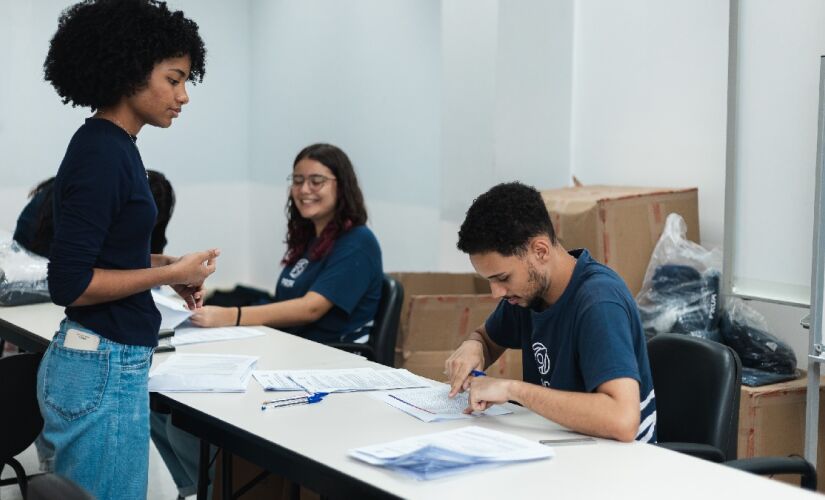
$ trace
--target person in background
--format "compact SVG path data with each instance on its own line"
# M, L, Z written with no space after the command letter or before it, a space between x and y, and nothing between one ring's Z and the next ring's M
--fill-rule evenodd
M22 211L18 218L13 239L25 249L42 257L48 258L51 248L54 230L53 213L53 192L54 176L37 185L29 194L29 201ZM167 244L166 229L174 211L175 201L175 194L171 184L163 174L154 170L146 170L150 189L157 208L158 214L151 235L150 248L151 254L162 254Z
M288 249L282 261L284 267L278 279L274 302L268 304L239 307L206 306L195 311L190 319L196 326L209 327L244 325L268 325L317 342L348 342L367 338L371 329L381 295L383 275L381 252L377 239L366 225L367 213L354 169L347 155L338 147L327 144L315 144L300 150L293 163L292 173L288 178L290 192L286 207L288 220L286 240ZM151 412L151 436L178 487L180 498L196 493L199 440L190 434L173 426L167 414Z
M469 411L483 411L491 405L514 401L549 419L578 432L624 441L656 442L656 405L644 334L636 304L622 279L612 270L594 260L586 249L566 251L559 242L540 193L533 188L519 183L499 184L474 200L459 231L457 248L466 253L478 274L489 280L493 296L502 299L488 319L461 344L445 363L453 397L460 391L469 390ZM523 381L501 379L477 374L495 361L506 348L521 349L523 358Z
M313 144L299 152L293 164L293 172L288 178L290 190L286 208L288 220L286 240L287 250L282 262L284 267L277 282L274 303L243 307L229 307L206 306L196 311L190 319L195 325L205 327L244 325L267 325L321 343L353 341L369 335L381 295L383 272L380 247L372 231L366 226L367 213L354 169L347 155L338 147L327 144Z
M149 425L148 373L161 319L149 289L164 284L171 285L193 310L202 304L204 280L215 271L217 250L192 253L179 258L150 254L150 239L158 214L137 144L137 135L146 124L167 129L189 101L185 83L203 80L205 49L196 23L156 0L87 0L66 8L61 14L44 63L45 80L51 83L64 103L92 109L93 114L72 136L53 183L53 236L48 265L48 287L53 302L65 306L65 317L44 355L38 373L37 394L44 425L41 437L54 452L54 472L75 482L99 499L146 499L148 477Z

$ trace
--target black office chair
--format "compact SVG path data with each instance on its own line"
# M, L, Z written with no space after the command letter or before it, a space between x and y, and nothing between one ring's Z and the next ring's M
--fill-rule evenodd
M29 485L27 500L51 500L55 499L68 500L92 500L95 498L85 490L70 480L61 476L54 474L43 474L38 477L32 479Z
M741 360L730 347L716 342L680 334L660 334L649 341L647 345L654 387L656 393L658 446L761 475L788 474L800 474L802 488L816 490L816 469L801 457L761 457L736 460L741 382Z
M404 293L402 285L395 279L385 274L383 280L381 297L372 329L368 340L365 344L351 343L332 343L328 345L361 355L370 360L390 367L394 367L395 357L395 349L399 325L401 308L403 303Z
M14 470L16 477L0 480L0 486L18 483L23 497L26 498L28 478L22 466L14 457L29 447L42 430L43 423L36 396L36 380L41 354L27 353L0 358L0 399L4 406L0 414L0 473L7 464Z

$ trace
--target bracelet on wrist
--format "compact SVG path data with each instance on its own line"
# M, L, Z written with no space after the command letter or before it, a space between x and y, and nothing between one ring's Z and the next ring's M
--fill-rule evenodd
M241 314L242 306L237 306L237 313L235 326L240 326L241 318Z

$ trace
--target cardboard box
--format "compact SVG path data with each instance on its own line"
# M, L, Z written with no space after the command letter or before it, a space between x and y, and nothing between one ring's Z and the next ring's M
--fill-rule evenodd
M396 367L403 367L414 373L436 380L445 381L444 362L470 333L483 323L499 302L491 296L488 282L474 274L466 273L391 273L404 287L405 300L402 307L399 334L396 350ZM490 375L505 378L522 379L521 350L508 350L487 370Z
M758 387L742 387L741 394L738 436L738 458L744 458L764 456L787 456L793 454L802 456L804 452L805 419L807 376L796 380ZM823 444L825 440L825 418L820 410L817 453L818 491L825 491L825 448ZM798 485L799 480L798 476L775 476L780 480ZM825 402L824 377L820 381L820 401Z
M685 220L688 231L687 238L699 243L698 192L696 188L681 189L603 186L596 185L547 190L541 192L560 242L566 249L587 248L596 260L609 266L623 278L634 297L640 290L652 251L661 234L668 214L678 212Z

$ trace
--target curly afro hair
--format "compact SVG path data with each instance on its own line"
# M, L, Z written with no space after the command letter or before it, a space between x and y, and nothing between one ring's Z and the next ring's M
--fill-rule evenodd
M114 105L123 97L132 95L146 85L149 76L156 63L168 58L188 55L191 60L191 70L188 80L198 84L204 77L206 51L195 22L185 17L181 11L170 12L165 2L153 0L85 0L64 10L59 18L57 31L52 39L44 65L45 80L52 84L64 103L96 110Z
M547 235L553 244L556 244L556 235L546 207L540 194L535 188L517 182L498 184L474 200L468 211L459 231L457 247L461 251L468 254L478 254L494 251L504 256L523 255L529 240L534 236Z

